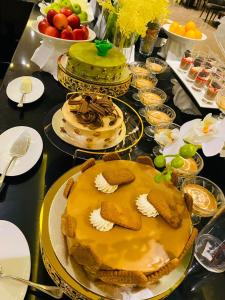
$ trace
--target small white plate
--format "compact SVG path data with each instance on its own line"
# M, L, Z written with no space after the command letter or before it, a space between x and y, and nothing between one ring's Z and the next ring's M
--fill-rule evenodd
M31 267L30 256L30 252L28 244L23 234L19 228L11 222L0 220L0 264L2 268L3 273L20 277L29 280ZM14 280L8 279L0 279L0 299L5 300L23 300L25 296L27 289L27 285L18 282Z
M30 103L31 103L39 99L42 95L44 91L44 86L41 80L31 76L25 76L30 78L32 82L32 91L24 96L23 104ZM24 76L21 76L11 81L8 85L6 91L8 98L17 103L19 102L22 96L22 94L20 90L21 83Z
M27 132L30 136L30 144L26 154L21 157L16 159L11 165L6 175L9 176L16 176L24 173L31 169L37 162L41 155L43 148L43 144L42 139L40 135L37 131L30 127L22 126L19 126L8 129L0 135L0 174L2 173L6 165L10 159L9 150L11 146L16 139L23 131Z

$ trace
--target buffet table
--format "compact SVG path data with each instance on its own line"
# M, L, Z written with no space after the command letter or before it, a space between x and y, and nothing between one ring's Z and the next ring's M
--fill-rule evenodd
M26 238L30 248L31 256L31 280L39 283L48 284L53 284L45 269L43 264L39 246L39 218L41 207L45 194L58 177L74 166L82 162L62 152L50 143L44 132L44 120L49 111L56 105L64 102L67 93L66 89L49 74L40 70L30 59L35 49L39 46L40 40L31 30L31 22L36 19L39 12L38 7L34 6L24 32L19 43L4 79L0 91L0 134L11 127L20 126L28 126L33 128L38 131L43 140L43 152L38 162L33 168L23 175L12 177L7 177L5 182L6 184L0 193L0 219L10 221L20 228ZM225 277L223 273L218 274L209 272L201 268L190 276L170 295L168 299L196 299L219 300L224 298L224 291ZM24 75L31 75L41 80L45 88L44 93L39 100L31 104L25 105L23 109L17 108L16 104L9 100L6 94L6 88L9 82L15 78ZM204 158L205 165L200 175L210 179L220 186L225 193L225 187L223 171L225 170L225 159L218 156L210 158ZM170 81L174 76L171 70L159 76L159 82L157 86L162 89L168 94L169 99L168 104L175 109L177 116L174 123L181 124L193 118L192 116L184 114L173 105ZM144 136L135 151L150 154L155 143ZM50 297L28 289L25 300L43 299L50 299ZM135 108L139 109L138 105L132 98L132 88L122 99L126 101ZM204 116L206 111L200 108L199 109ZM65 295L63 299L69 299Z

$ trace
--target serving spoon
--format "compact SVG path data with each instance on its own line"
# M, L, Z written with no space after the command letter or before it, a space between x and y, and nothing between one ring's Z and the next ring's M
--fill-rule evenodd
M2 266L0 264L0 280L3 279L10 279L15 280L19 282L23 283L36 289L56 299L61 299L63 295L63 292L61 288L56 286L49 286L35 283L31 281L23 279L19 277L11 275L4 274L2 270Z

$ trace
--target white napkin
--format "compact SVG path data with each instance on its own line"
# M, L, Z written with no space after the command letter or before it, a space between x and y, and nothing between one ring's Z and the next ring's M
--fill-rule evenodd
M31 56L31 61L32 61L38 65L42 70L48 72L54 76L55 80L58 80L57 75L57 61L59 56L67 51L67 48L63 47L62 48L58 47L56 48L52 43L47 40L43 40L41 44L35 51L32 57Z
M185 92L176 79L172 79L171 82L172 82L174 86L173 87L172 92L174 96L173 101L175 106L177 107L183 112L187 114L193 115L197 115L201 116L202 115L201 113L195 105L190 98Z

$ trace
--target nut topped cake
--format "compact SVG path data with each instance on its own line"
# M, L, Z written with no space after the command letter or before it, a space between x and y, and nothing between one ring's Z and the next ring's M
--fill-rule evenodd
M149 158L140 157L135 161L121 160L111 154L103 157L103 161L95 163L95 159L90 159L81 166L81 173L75 183L68 182L70 192L65 195L68 199L67 207L62 218L62 231L66 237L69 255L94 279L99 279L107 284L144 286L149 283L156 283L163 275L167 274L177 266L192 244L196 235L196 230L192 228L191 217L182 193L176 189L172 183L156 183L154 177L158 171L153 167Z
M125 136L126 130L123 117L123 114L120 108L112 102L111 98L105 95L91 94L82 94L76 93L71 95L69 99L63 104L62 111L63 118L61 124L61 132L70 138L72 144L79 147L96 150L109 148L114 146L121 142Z
M98 51L96 48L96 44L87 42L88 43L76 43L72 45L69 49L68 54L68 60L66 68L71 73L78 77L97 82L108 82L112 81L119 80L124 69L126 65L126 61L125 57L118 48L114 47L111 49L109 49L106 55L99 55Z

